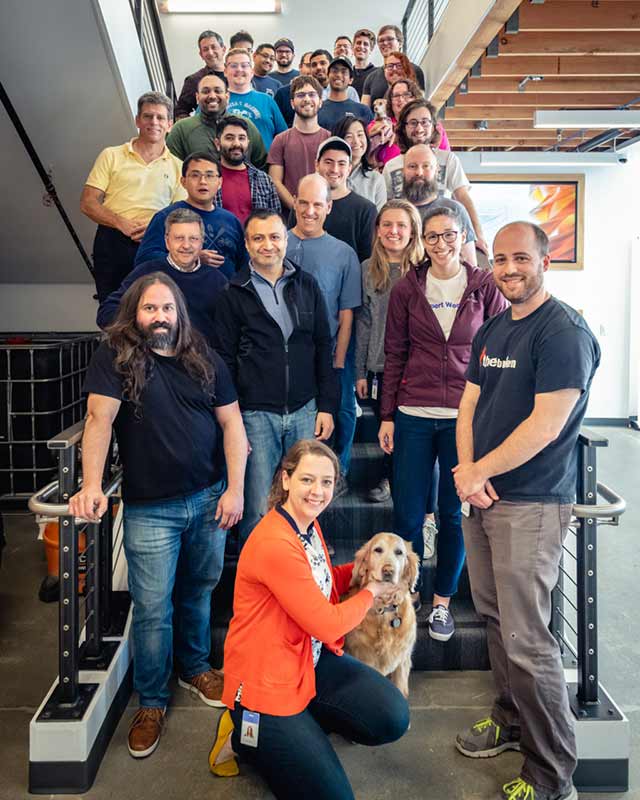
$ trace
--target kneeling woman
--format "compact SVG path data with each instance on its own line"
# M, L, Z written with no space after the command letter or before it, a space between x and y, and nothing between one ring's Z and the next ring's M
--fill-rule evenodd
M258 769L277 798L297 798L304 796L334 800L353 798L352 788L326 733L335 732L364 745L378 745L399 739L409 726L409 712L406 700L388 679L342 651L343 636L361 622L377 597L385 598L395 586L374 582L343 603L338 599L349 587L353 564L332 567L317 519L332 498L339 467L334 453L319 441L301 440L288 451L274 480L269 501L270 510L252 532L240 556L235 584L234 611L224 649L225 668L223 701L228 708L220 719L216 741L209 757L213 773L225 776L237 774L234 752Z

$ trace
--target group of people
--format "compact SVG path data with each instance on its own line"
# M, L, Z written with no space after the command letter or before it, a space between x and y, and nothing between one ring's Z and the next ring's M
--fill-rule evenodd
M574 736L558 650L548 630L550 599L573 501L576 438L599 357L598 344L581 316L544 290L550 243L544 231L527 221L507 224L493 241L493 271L478 268L478 255L489 252L465 174L424 94L424 75L402 52L402 31L387 24L376 35L366 29L336 39L333 51L305 52L294 70L294 44L288 39L256 46L246 30L228 41L208 29L197 40L204 67L187 77L175 108L163 94L149 92L138 100L137 138L101 152L84 186L81 209L98 224L94 249L99 324L106 334L86 373L88 408L83 444L83 485L70 502L72 514L97 521L107 508L100 481L114 430L123 466L124 538L134 610L134 683L141 702L129 729L128 750L136 759L152 754L160 740L170 698L169 683L175 659L179 684L213 707L225 707L209 759L215 775L237 775L236 756L255 764L277 797L354 797L326 733L334 730L363 745L395 741L409 725L408 703L389 681L342 651L344 635L391 598L396 587L375 580L344 602L353 565L334 566L317 518L337 494L346 493L358 398L373 403L384 457L382 480L368 491L371 502L393 501L394 531L408 541L420 558L433 555L434 510L438 519L436 581L428 623L430 637L445 643L456 633L451 606L466 556L474 602L487 621L489 652L499 694L491 714L458 736L456 746L467 757L484 757L519 748L526 758L520 776L502 789L508 800L573 800ZM210 668L210 598L223 570L226 531L237 529L239 552L232 619L224 648L224 671ZM368 61L376 43L385 61L381 68Z

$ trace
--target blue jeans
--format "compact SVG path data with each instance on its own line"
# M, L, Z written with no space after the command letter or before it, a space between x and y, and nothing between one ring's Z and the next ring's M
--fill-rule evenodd
M238 527L239 533L239 547L242 548L252 530L258 523L267 510L267 500L274 474L283 456L291 446L301 439L313 439L317 412L315 399L310 401L295 412L288 414L280 414L263 411L243 411L242 416L247 436L252 449L247 461L244 494L244 513Z
M459 579L464 563L465 553L462 526L461 504L456 492L452 471L457 462L457 454L455 437L456 419L430 419L408 415L398 411L395 416L392 494L394 507L394 531L412 544L413 548L422 560L424 553L422 528L426 505L431 487L434 464L437 457L440 467L438 494L439 532L437 540L437 567L435 585L435 593L443 597L450 597L456 593Z
M327 736L331 732L336 732L351 741L370 746L376 746L395 741L406 732L409 722L409 708L406 700L397 688L377 671L348 655L338 656L323 648L316 670L316 695L303 712L289 716L260 715L258 748L240 745L242 706L237 703L232 713L234 728L232 747L241 759L252 764L262 775L278 800L296 800L301 797L309 797L315 800L353 800L354 796L348 778Z
M219 528L214 516L218 501L226 487L222 480L212 486L194 493L165 501L124 505L124 546L128 564L129 588L133 601L134 687L139 694L141 707L165 707L170 697L168 683L173 667L174 628L173 620L175 608L175 652L181 675L187 679L210 669L209 656L211 648L210 618L211 614L211 594L218 582L223 568L226 532Z
M339 459L342 475L347 476L350 465L352 445L356 427L356 400L354 387L355 381L355 337L353 335L346 355L344 368L337 370L337 377L340 387L340 403L337 416L333 441L333 448Z

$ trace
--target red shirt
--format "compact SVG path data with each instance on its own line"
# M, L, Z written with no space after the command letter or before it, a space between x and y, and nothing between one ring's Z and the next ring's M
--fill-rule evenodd
M223 208L234 214L243 226L252 210L251 195L248 173L248 169L238 170L230 169L221 165L221 175L223 179L222 186L222 201Z

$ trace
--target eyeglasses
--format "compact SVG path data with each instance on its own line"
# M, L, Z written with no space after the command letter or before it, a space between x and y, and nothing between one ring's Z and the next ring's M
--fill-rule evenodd
M203 177L209 182L213 181L219 178L218 174L212 171L202 172L193 170L189 172L186 177L198 181L200 181Z
M418 127L429 128L433 127L433 123L432 119L428 118L425 118L417 120L411 120L406 122L406 128L412 130L418 128Z
M403 63L399 62L391 62L384 65L384 70L391 71L400 71L404 69Z
M225 66L232 70L249 69L251 68L251 64L248 62L245 62L241 63L229 63Z
M448 230L441 233L432 232L424 234L424 239L425 243L432 246L436 245L441 237L445 243L451 243L455 242L460 232L456 230Z
M396 93L391 95L391 99L400 99L407 100L413 97L412 93L410 92L404 92L402 93Z
M307 98L313 100L318 99L319 95L316 91L299 91L294 93L294 99L298 100L302 100Z

